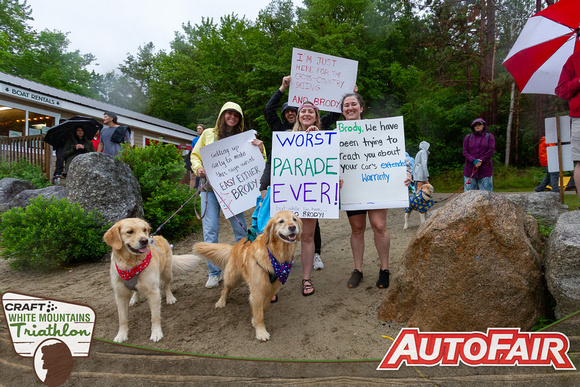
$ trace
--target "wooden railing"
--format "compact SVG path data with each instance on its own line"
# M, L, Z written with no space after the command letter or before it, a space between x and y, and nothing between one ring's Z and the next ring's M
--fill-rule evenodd
M36 135L13 137L8 137L0 138L0 159L12 162L20 159L24 159L33 164L40 166L50 181L50 167L52 152L51 146L43 141L45 134L39 134L41 135Z

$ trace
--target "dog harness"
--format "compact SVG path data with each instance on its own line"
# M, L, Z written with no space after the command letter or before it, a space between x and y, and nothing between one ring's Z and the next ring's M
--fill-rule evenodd
M267 248L270 261L274 270L274 275L270 274L270 279L272 284L277 278L281 283L282 285L286 282L290 273L293 262L293 256L291 261L287 263L280 263L271 253Z
M143 270L147 268L151 260L152 254L150 250L146 258L138 265L129 270L123 270L119 269L116 262L115 263L116 269L118 273L123 280L128 289L135 290L137 282L138 276Z
M425 201L422 197L422 192L409 196L410 207L405 208L405 213L409 213L414 210L420 213L425 213L433 206L434 202L433 200Z

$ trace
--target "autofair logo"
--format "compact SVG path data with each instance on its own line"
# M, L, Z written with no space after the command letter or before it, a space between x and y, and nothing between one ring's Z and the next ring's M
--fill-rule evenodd
M408 366L457 366L461 363L474 367L481 366L552 366L558 370L572 370L576 369L568 356L569 340L564 334L555 332L543 333L533 333L520 332L520 328L489 328L487 334L480 332L421 332L416 328L403 328L397 337L380 364L377 370L396 370L400 368L403 362Z

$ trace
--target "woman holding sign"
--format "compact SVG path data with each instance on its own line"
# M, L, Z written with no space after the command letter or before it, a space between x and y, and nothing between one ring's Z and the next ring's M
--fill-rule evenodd
M381 265L379 276L376 286L379 288L387 288L389 285L389 261L390 235L386 226L387 220L387 209L373 209L371 210L366 210L346 211L351 228L351 236L350 240L352 249L355 267L350 278L347 283L349 288L353 288L358 287L363 278L362 268L364 251L365 247L364 236L367 214L374 234L374 241L379 257ZM364 110L364 102L358 93L351 93L342 98L341 109L345 120L361 120ZM407 178L404 185L409 185L411 181L411 168L407 160Z
M241 107L237 104L232 102L226 102L223 106L217 119L215 128L211 129L206 129L200 136L191 153L191 168L197 176L202 179L200 183L202 191L200 195L201 199L201 213L205 214L202 219L202 223L204 238L204 242L213 243L218 243L220 206L215 194L212 190L211 186L205 184L206 174L200 154L201 147L215 142L221 139L241 133L243 130L243 115ZM246 237L246 231L247 227L243 212L229 219L232 226L236 241ZM209 270L209 277L205 285L206 288L210 288L217 287L222 278L221 270L209 261L207 261L207 266ZM263 145L261 140L253 139L252 144L260 147L260 149L263 153Z
M315 290L311 280L311 275L313 268L314 255L315 251L314 237L317 220L316 218L302 218L303 230L301 241L301 255L303 276L302 285L302 292L303 296L309 296L313 294ZM293 131L318 131L321 126L321 121L318 108L308 101L305 101L298 109L298 119L294 126Z

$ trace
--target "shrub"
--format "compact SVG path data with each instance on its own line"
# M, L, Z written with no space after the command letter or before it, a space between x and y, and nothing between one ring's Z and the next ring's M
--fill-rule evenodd
M30 182L37 188L44 188L51 185L50 181L48 180L43 172L41 167L30 163L24 159L19 159L18 161L14 162L5 161L3 158L0 162L0 179L10 177L25 180Z
M30 205L25 208L14 208L2 214L0 224L1 239L0 244L2 258L6 259L10 267L17 270L32 269L46 271L76 263L96 261L102 258L109 249L102 239L103 235L110 226L103 221L100 213L94 211L87 213L76 203L71 203L64 199L58 200L54 198L47 199L42 197L30 200Z
M122 152L118 156L120 160L128 164L140 185L143 202L145 219L149 222L154 230L164 222L190 198L192 193L186 185L180 183L185 172L183 158L180 152L174 145L156 142L143 148L133 148L124 145ZM160 231L165 237L178 239L196 230L200 224L195 215L193 199L179 211Z

